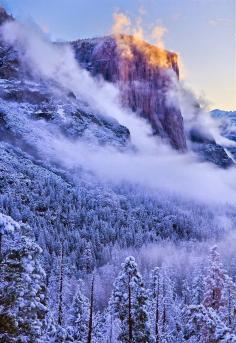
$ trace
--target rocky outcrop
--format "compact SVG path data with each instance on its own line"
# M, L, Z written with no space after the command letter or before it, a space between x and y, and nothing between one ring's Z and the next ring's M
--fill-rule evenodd
M1 37L1 29L0 31L0 141L10 142L28 152L32 151L35 140L32 131L28 126L32 122L37 127L37 121L45 121L53 129L71 140L83 139L90 142L95 142L101 145L105 145L114 146L121 149L130 145L130 134L128 129L111 118L106 118L99 114L93 112L76 99L75 95L71 92L54 83L47 80L46 84L42 79L34 78L28 65L22 62L20 57L21 53L20 48L9 44ZM15 20L0 6L0 26L10 20ZM37 131L33 133L37 136Z
M17 52L13 47L9 45L2 39L1 34L1 30L0 32L0 78L6 79L13 78L17 77L17 75L19 68L19 61ZM9 21L13 20L13 17L8 14L7 13L4 8L0 6L0 26Z
M118 39L111 36L96 39L80 40L72 42L76 57L82 67L90 71L93 76L102 75L105 80L114 83L119 86L121 93L121 99L124 105L148 120L151 124L153 129L153 133L169 141L174 148L182 151L186 150L186 143L182 116L179 108L169 103L168 94L173 86L173 80L179 77L179 71L177 61L177 55L174 53L163 51L145 42L136 42L132 36L121 35Z
M1 25L7 21L9 20L13 20L13 17L7 13L5 9L1 6L0 7L0 25Z
M107 81L116 84L120 89L122 104L150 122L153 129L153 133L160 136L175 148L181 151L186 151L186 136L188 140L188 148L198 154L203 159L224 167L230 166L233 162L223 147L217 145L213 138L207 139L196 133L189 134L184 131L183 120L178 104L172 104L169 100L169 95L178 80L179 72L176 53L161 50L143 41L136 41L134 37L122 35L115 38L111 36L100 38L80 40L71 43L78 61L82 67L86 69L95 77L101 76ZM128 129L116 122L104 118L82 106L71 91L59 89L59 94L63 94L61 100L51 92L41 80L34 80L28 69L20 60L17 47L8 45L0 36L0 80L0 99L6 105L10 103L28 104L29 119L36 120L44 120L53 125L72 140L82 137L90 140L94 139L101 145L114 145L120 148L130 146L130 135ZM19 138L17 134L10 129L14 126L9 125L9 118L3 110L0 116L1 136L6 140L14 140ZM0 7L0 25L9 20L15 20ZM20 133L25 125L18 129ZM11 108L6 112L11 113ZM18 118L14 123L19 123Z
M198 130L196 129L192 129L189 133L189 141L190 149L196 153L202 161L207 161L219 166L219 167L226 168L233 166L233 162L232 158L230 158L226 151L221 145L217 144L214 138L208 134L208 136L205 135Z
M218 121L218 126L220 130L221 135L229 140L228 144L225 148L227 152L232 158L235 163L236 163L236 111L225 111L217 109L211 111L211 114L214 119Z
M37 83L30 80L5 80L0 80L0 141L10 142L28 152L35 152L33 149L38 136L40 140L40 127L44 130L45 125L56 135L61 135L71 141L76 141L82 138L85 142L112 146L121 150L125 148L131 147L130 136L129 130L116 121L93 112L86 107L82 106L81 103L59 88L53 93L50 86L44 83Z

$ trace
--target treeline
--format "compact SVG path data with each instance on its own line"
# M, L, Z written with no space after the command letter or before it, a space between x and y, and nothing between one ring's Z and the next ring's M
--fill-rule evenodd
M42 268L41 249L35 242L33 234L28 226L17 223L7 216L0 215L0 326L0 342L9 343L15 342L22 343L31 343L35 342L46 343L72 342L91 343L149 343L225 343L236 342L236 285L223 267L217 247L212 247L207 261L202 265L196 266L194 272L184 280L180 284L171 269L164 265L154 268L144 280L133 257L126 258L114 282L107 306L99 310L96 304L99 285L92 270L89 275L89 289L85 292L82 286L82 282L74 277L68 278L62 244L55 269L49 277ZM65 294L69 299L65 305ZM84 270L84 277L89 273Z
M78 271L84 268L84 264L90 254L90 268L99 267L109 262L111 258L111 251L115 245L123 249L131 247L138 249L145 244L154 243L161 239L182 240L203 240L223 235L226 227L230 230L236 222L235 209L212 207L190 201L185 201L170 194L158 192L152 193L140 187L123 184L118 186L103 184L77 170L70 177L67 173L54 169L45 168L41 165L34 164L23 154L12 149L1 146L0 153L0 211L18 222L22 221L31 227L35 235L37 243L43 248L46 272L53 268L55 254L59 257L61 242L64 241L64 253L70 262Z

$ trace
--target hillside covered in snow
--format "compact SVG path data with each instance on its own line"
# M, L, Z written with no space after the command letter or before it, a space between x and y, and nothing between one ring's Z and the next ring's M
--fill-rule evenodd
M130 36L115 36L61 43L50 43L41 33L16 21L1 8L0 13L0 269L0 343L54 343L58 342L97 343L145 343L150 342L167 343L225 343L236 342L236 263L235 244L236 212L235 163L225 146L224 138L234 140L218 123L218 112L212 117L182 85L179 79L177 55L157 48L145 42L139 44Z

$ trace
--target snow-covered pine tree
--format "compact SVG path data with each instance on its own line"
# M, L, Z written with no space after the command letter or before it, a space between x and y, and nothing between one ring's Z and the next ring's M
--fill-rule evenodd
M151 323L152 333L155 343L176 342L174 343L180 342L181 322L180 309L174 295L174 289L173 282L169 276L167 268L164 267L160 268L156 267L151 273L151 280L148 295L149 293L149 315Z
M109 343L109 341L107 335L107 326L106 315L107 315L106 311L102 312L99 311L95 313L93 322L94 322L93 328L93 332L92 343ZM115 343L113 340L112 343Z
M236 342L236 337L233 332L234 310L235 302L234 298L235 286L233 282L224 269L221 262L217 247L215 245L210 252L209 262L205 276L202 281L200 275L196 276L196 279L202 282L197 282L198 297L202 295L202 304L194 304L186 307L184 312L185 328L185 336L188 342L210 343L215 342L217 343ZM203 283L203 292L201 292ZM201 299L197 299L197 303Z
M235 284L223 267L217 247L216 246L211 249L210 255L210 259L208 268L206 276L204 279L204 298L203 303L207 308L209 307L216 310L224 324L230 328L235 330L235 326L236 316L235 312L236 306L236 286Z
M113 305L112 300L111 298L108 306L103 313L103 319L104 317L103 326L103 337L101 341L101 343L117 343L118 341L117 339L119 335L119 327L120 327L118 318L114 316L112 308Z
M16 229L19 229L19 224L14 221L11 217L4 215L1 212L0 214L0 260L1 262L2 254L2 248L3 244L4 236L7 235L8 239L10 234L13 234Z
M211 307L207 308L203 305L191 305L186 308L184 315L185 325L184 329L184 333L185 341L189 343L232 343L236 342L236 337L231 331L221 320L217 313Z
M226 283L227 274L223 267L218 250L217 246L215 246L210 250L209 263L207 269L206 275L204 279L204 288L203 303L205 307L209 308L209 307L215 310L219 310L220 307L226 306L226 302L224 298Z
M182 293L183 301L184 305L190 305L192 299L191 298L191 288L187 279L184 279L182 287L183 288Z
M83 294L80 287L78 287L73 303L71 326L71 330L74 342L75 341L77 341L81 343L86 343L87 341L88 333L89 311L89 301L85 295L83 295Z
M236 285L233 281L232 278L227 275L226 280L226 285L224 289L223 298L224 298L225 306L222 308L220 308L220 316L224 323L236 334Z
M52 314L53 313L48 312L45 321L46 331L44 337L43 335L42 343L46 343L44 342L50 343L54 343L56 342L57 332L57 326L54 318Z
M8 275L7 270L7 265L5 260L9 248L12 243L11 240L14 239L14 235L15 231L20 229L19 224L14 221L11 217L4 215L0 212L0 277L0 339L8 341L12 340L16 337L17 333L17 326L18 326L16 309L14 312L15 301L13 292L14 288L14 285ZM3 294L7 290L10 294Z
M122 265L122 269L115 282L111 302L111 307L115 318L118 318L120 322L120 327L118 341L126 343L148 343L153 341L151 335L148 315L147 310L147 295L142 278L138 271L137 265L135 261L134 257L128 257Z
M57 298L58 305L56 325L56 338L55 342L58 343L62 343L69 342L73 341L73 337L72 339L73 333L70 327L67 327L67 323L65 312L66 307L65 298L65 287L66 273L67 265L66 267L65 249L65 245L61 238L60 247L60 255L58 261L59 266L58 267L58 276L57 281L58 285L57 290L58 288L58 300Z
M160 268L157 267L152 271L151 276L150 289L148 293L149 293L149 312L152 331L155 343L160 343L161 336L160 321L162 313L162 309L161 288L161 273Z
M91 246L91 243L86 242L86 244L83 253L81 257L80 262L82 268L81 269L86 273L91 273L93 270L95 266L95 259L92 252L93 250Z
M193 272L191 285L191 289L190 291L191 295L191 299L190 303L193 305L199 305L202 303L204 294L204 279L203 268L201 267L202 266L197 264Z
M42 251L40 247L29 237L22 235L22 231L29 231L29 229L25 230L25 228L16 223L9 217L1 215L1 225L5 226L4 234L4 238L2 248L2 255L0 273L0 340L5 343L12 342L26 343L31 342L39 342L43 335L44 327L44 321L47 310L45 302L45 273L41 266L39 258Z
M58 283L59 287L58 303L58 326L62 327L63 325L63 295L64 277L64 268L65 270L64 261L64 250L63 243L61 243L60 254L60 259L59 278Z
M89 314L88 324L87 337L87 343L92 343L92 338L94 326L94 275L92 275L91 285L90 294Z

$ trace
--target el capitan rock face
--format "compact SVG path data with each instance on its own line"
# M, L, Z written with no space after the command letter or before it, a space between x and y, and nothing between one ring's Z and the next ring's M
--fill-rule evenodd
M169 101L169 95L178 82L179 72L176 53L161 50L143 41L135 41L135 37L122 35L118 37L108 36L108 37L80 40L71 43L77 59L82 67L88 70L94 76L101 76L107 81L115 84L120 88L123 105L129 108L151 123L154 134L160 136L181 152L186 150L186 138L188 142L188 149L193 151L203 159L223 167L232 166L232 161L221 146L217 145L212 137L210 146L206 140L200 144L195 142L190 134L184 131L183 119L178 104L172 105ZM7 43L0 34L0 79L3 79L1 83L0 98L8 102L25 102L36 105L44 103L44 94L42 94L42 85L35 91L31 91L30 86L21 86L16 83L20 80L33 80L37 83L42 81L33 78L27 64L22 63L21 58L20 47ZM126 146L132 139L128 130L121 125L111 124L102 120L99 124L92 114L87 115L82 110L83 115L79 115L79 121L77 117L77 111L72 110L72 116L77 118L72 126L81 126L81 129L75 129L75 135L83 135L88 125L88 117L92 124L91 128L95 126L104 128L106 132L105 138L100 134L96 138L101 144L114 142L120 146ZM6 22L14 20L13 16L8 15L4 9L0 7L0 26ZM50 110L39 109L40 115L46 120L53 121L49 114ZM8 137L10 133L5 130L3 135ZM63 128L67 133L67 128Z
M145 42L140 45L135 42L132 36L121 35L118 39L111 36L100 38L81 40L72 42L76 57L82 67L90 71L93 76L102 75L105 80L114 83L118 85L121 92L121 98L123 105L138 113L142 117L146 118L151 123L154 133L169 141L174 148L182 151L186 150L186 142L182 117L180 109L176 106L171 105L168 101L168 93L174 85L173 79L178 79L179 73L176 54L171 52L163 51Z

